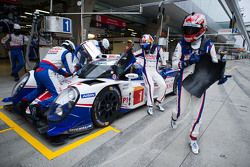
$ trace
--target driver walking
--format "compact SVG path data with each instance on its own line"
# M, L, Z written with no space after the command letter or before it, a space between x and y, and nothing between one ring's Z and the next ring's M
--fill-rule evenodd
M159 45L154 45L153 43L154 41L151 35L147 34L142 35L141 44L141 49L133 53L137 57L141 56L144 61L143 66L143 77L147 92L147 103L148 109L147 107L147 112L149 115L153 115L154 94L155 85L153 84L156 82L159 88L158 93L158 97L156 100L156 105L159 110L163 112L165 110L162 106L161 104L164 99L166 90L166 84L162 76L158 73L157 69L159 58L161 58L161 60L165 60L162 57L162 52L163 52ZM161 65L166 65L163 61Z
M183 83L187 77L194 73L197 62L198 64L202 56L210 56L212 63L218 63L217 57L214 44L210 40L203 38L207 28L207 23L204 15L197 13L192 13L185 18L182 26L184 38L177 44L172 60L172 64L174 69L180 69L180 78L178 82L177 110L172 113L171 126L174 130L177 126L176 122L182 113L187 111L189 109L193 116L193 120L189 136L190 138L190 145L191 149L194 154L199 154L199 147L197 142L197 138L199 135L199 131L201 124L201 120L204 107L206 91L202 93L201 97L197 97L191 93L183 87ZM196 89L202 86L202 80L196 85Z

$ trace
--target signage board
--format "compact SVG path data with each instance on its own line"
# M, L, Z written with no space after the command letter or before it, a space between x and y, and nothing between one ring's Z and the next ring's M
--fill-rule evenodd
M68 18L64 17L54 16L47 16L45 17L44 26L45 32L62 33L68 34L72 34L72 20Z
M101 15L96 15L96 21L103 24L112 25L118 27L126 27L126 22L123 21L118 19L111 18L107 16Z

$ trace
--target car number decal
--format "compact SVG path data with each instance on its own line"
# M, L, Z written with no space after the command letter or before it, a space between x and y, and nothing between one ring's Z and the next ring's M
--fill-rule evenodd
M138 86L134 87L134 94L133 98L134 96L133 104L135 105L139 103L143 102L144 98L144 87L142 86Z

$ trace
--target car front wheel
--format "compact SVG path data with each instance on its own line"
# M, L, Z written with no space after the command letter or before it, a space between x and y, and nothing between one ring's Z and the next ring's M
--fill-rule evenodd
M120 108L121 106L121 96L119 91L116 87L112 86L110 86L105 88L97 95L97 96L94 102L92 110L92 115L93 123L98 127L104 127L109 125L118 117Z

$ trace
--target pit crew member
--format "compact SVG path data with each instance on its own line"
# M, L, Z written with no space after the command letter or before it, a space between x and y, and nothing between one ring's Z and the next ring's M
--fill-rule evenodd
M38 104L34 106L30 106L30 107L31 113L32 111L34 107L36 112L37 113L32 113L33 118L35 118L36 114L41 111L45 111L61 91L61 89L57 74L63 75L65 77L71 76L72 74L75 70L75 65L76 65L78 61L77 57L73 54L75 50L75 46L74 43L69 40L65 40L61 45L62 46L57 46L50 49L45 57L40 63L34 74L37 84L37 88L29 94L23 98L19 104L18 103L18 107L21 113L24 113L28 105L37 97L41 94L47 89L51 94L51 97L43 101L38 102ZM63 68L64 66L65 70Z

